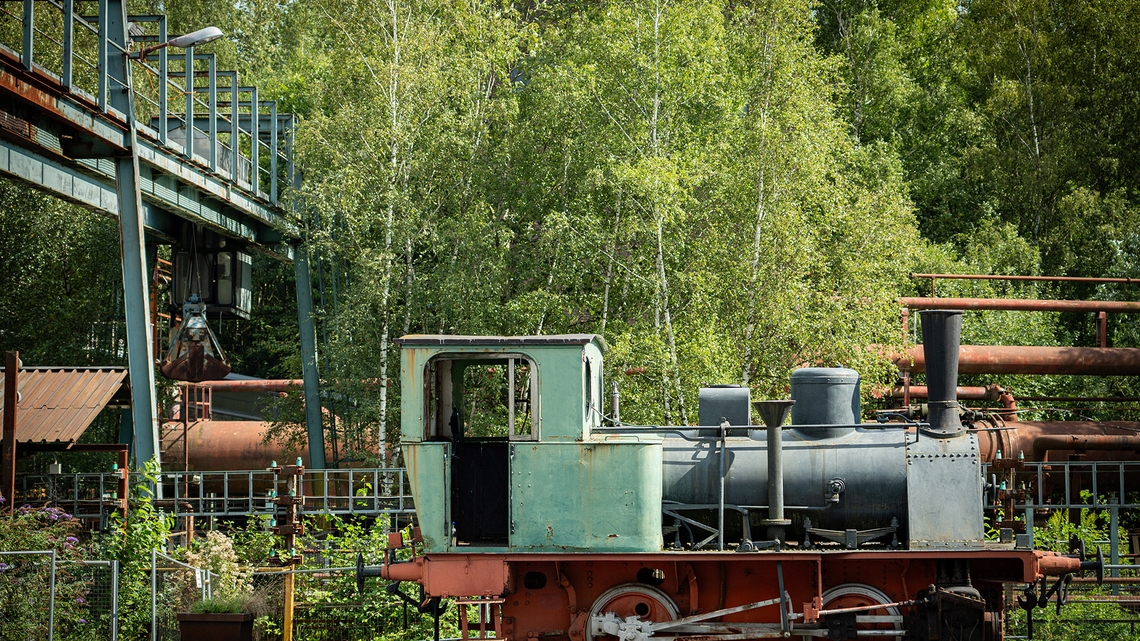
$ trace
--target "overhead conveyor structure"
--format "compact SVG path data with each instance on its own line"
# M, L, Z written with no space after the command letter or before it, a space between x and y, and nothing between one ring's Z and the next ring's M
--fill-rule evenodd
M132 394L133 452L137 462L160 456L148 281L160 245L184 242L188 229L215 237L235 252L258 251L295 263L307 417L312 470L324 467L310 282L300 214L285 203L285 191L301 184L292 146L297 119L279 111L276 101L264 99L255 87L242 84L236 71L218 70L215 55L194 50L222 34L209 26L177 38L169 34L166 16L128 14L124 0L5 3L3 20L19 27L0 32L0 176L21 181L61 199L119 219L128 355ZM242 258L235 253L226 258L233 265Z

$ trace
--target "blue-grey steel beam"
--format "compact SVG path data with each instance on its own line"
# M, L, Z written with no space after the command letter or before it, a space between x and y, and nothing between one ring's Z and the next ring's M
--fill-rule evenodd
M211 171L217 172L217 146L218 124L217 81L216 58L214 54L209 54L208 62L209 126L208 132L209 138L209 166Z
M70 88L73 83L73 63L74 41L74 0L64 0L63 39L63 62L61 82L64 88Z
M195 116L194 85L194 70L195 64L194 47L187 47L183 56L184 66L184 84L185 106L184 116L185 129L184 154L189 160L194 160L194 132L193 121Z
M251 174L250 179L252 192L257 195L261 195L260 182L260 175L259 152L260 143L259 128L259 113L258 90L256 86L250 88L251 90L251 110L250 114L251 120Z
M135 124L132 83L129 60L121 51L113 51L107 61L109 76L117 80L126 91L111 91L111 106L126 114L130 154L115 158L119 211L119 224L126 323L128 364L132 383L131 394L135 460L138 466L152 459L161 464L160 453L161 446L159 430L150 321L145 239L142 219L143 209L141 197L137 131ZM107 24L111 41L125 50L128 44L126 10L123 0L109 0Z
M98 86L97 95L97 103L100 111L105 111L107 107L107 95L108 89L107 85L108 25L108 0L99 0L97 49L96 53Z
M322 469L326 467L323 427L319 393L319 375L318 371L309 264L306 247L298 244L294 251L294 263L302 357L302 368L308 441L309 465L310 469Z
M276 101L270 101L271 112L270 129L270 199L276 203L278 194L278 134L277 105Z
M23 46L22 60L25 70L31 71L34 66L34 0L24 0Z

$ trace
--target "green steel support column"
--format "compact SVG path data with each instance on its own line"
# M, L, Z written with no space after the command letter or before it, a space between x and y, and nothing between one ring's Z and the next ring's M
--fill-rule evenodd
M63 64L61 80L61 84L70 91L73 83L74 26L74 0L64 0L63 44Z
M294 248L294 261L302 361L310 469L322 469L326 467L324 438L318 384L319 384L310 276L307 248L304 244L296 244Z
M168 142L169 121L168 104L168 88L169 82L168 53L166 48L161 48L159 52L159 122L159 141L166 146ZM162 16L159 21L159 43L168 41L166 16Z
M34 17L34 0L24 0L23 49L21 53L21 60L25 69L29 71L33 69L34 61L34 36L35 32L34 27L35 22Z
M185 157L194 160L194 119L195 115L194 96L194 47L185 47L184 61L185 121Z
M278 137L277 106L276 101L270 101L270 112L271 116L270 123L270 201L274 204L278 204Z
M209 125L209 167L212 172L217 172L218 122L217 79L216 58L215 54L209 54L208 61Z
M115 49L107 58L108 74L122 84L126 91L110 91L111 106L126 114L129 127L130 154L115 158L119 211L119 224L127 335L128 363L131 381L132 411L136 464L140 465L151 458L159 460L159 440L152 346L150 338L149 293L146 275L146 259L142 204L139 186L138 142L133 109L133 94L128 59ZM127 45L126 7L122 0L110 0L106 20L108 36L125 49Z
M260 180L259 149L260 145L259 116L258 90L256 86L251 88L251 105L250 109L251 123L251 189L255 195L261 195Z
M108 89L107 85L108 69L108 50L107 41L109 37L108 24L109 8L108 0L99 0L97 50L96 56L97 60L97 71L98 81L97 100L100 111L106 112Z

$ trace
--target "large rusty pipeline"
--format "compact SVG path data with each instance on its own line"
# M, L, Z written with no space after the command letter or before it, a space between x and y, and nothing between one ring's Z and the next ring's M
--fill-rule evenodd
M1045 311L1052 312L1140 312L1140 302L1132 301L1059 300L975 298L907 297L899 298L900 305L915 310L950 309L963 310Z
M1014 458L1021 454L1029 461L1064 461L1077 454L1095 452L1095 460L1134 460L1140 448L1140 423L1123 421L1058 421L1054 422L1020 421L1009 425L1012 429L977 429L977 434L980 453L984 462L988 462L998 458L998 451L1005 458Z
M1049 347L1033 346L993 346L961 345L959 351L959 372L963 374L1054 374L1077 375L1140 375L1140 348ZM916 345L893 357L895 364L903 371L924 372L926 368L923 345Z
M187 434L189 445L189 465L191 470L239 470L262 469L269 467L272 461L288 461L299 455L308 461L308 447L288 448L276 442L265 442L265 433L268 423L257 421L222 421L208 420L190 423ZM181 459L180 447L177 458Z
M998 400L1002 390L1001 386L993 385L987 386L956 386L956 395L958 399L967 400L987 400L994 401ZM929 393L926 385L910 385L909 390L910 398L927 398ZM900 386L892 389L891 398L904 398L904 389Z
M242 380L224 380L204 381L197 383L197 385L210 388L212 392L244 392L248 393L265 392L285 392L303 388L304 382L300 379L250 379Z

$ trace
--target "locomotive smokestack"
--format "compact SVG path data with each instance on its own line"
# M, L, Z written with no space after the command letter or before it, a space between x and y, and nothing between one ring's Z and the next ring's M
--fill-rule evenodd
M920 312L923 337L923 347L926 364L930 433L946 437L958 436L966 431L961 423L956 395L962 312L957 310L931 310Z

